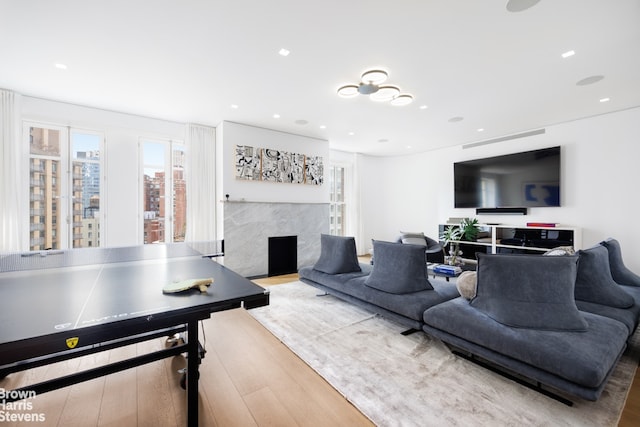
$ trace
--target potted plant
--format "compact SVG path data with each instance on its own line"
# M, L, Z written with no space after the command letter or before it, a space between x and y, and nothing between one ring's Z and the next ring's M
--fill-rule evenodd
M458 256L461 255L461 251L459 249L459 242L461 235L461 230L459 226L451 225L453 226L446 226L444 231L440 237L440 238L444 243L443 247L444 257L445 263L451 265L458 265ZM449 255L447 255L445 248L449 245Z
M479 233L478 220L474 219L466 218L461 221L459 225L452 225L446 227L440 238L444 243L443 250L445 257L445 263L451 265L458 265L462 263L460 257L463 253L459 247L460 241L474 241ZM445 248L448 244L449 248L449 255L447 255Z
M464 218L461 222L459 226L461 233L460 240L472 241L476 240L479 232L478 221L477 219Z

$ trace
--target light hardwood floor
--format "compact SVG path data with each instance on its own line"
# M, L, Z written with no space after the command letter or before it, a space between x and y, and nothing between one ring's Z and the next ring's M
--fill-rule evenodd
M331 425L372 426L371 422L332 387L255 320L243 308L214 314L203 322L207 352L200 366L200 426L324 426ZM175 357L44 394L31 400L31 410L18 412L46 415L46 426L119 426L181 426L186 424L185 393L179 386L180 374L176 371L186 365L183 357ZM10 375L0 382L0 387L10 389L63 374L118 360L165 346L165 339L161 338L127 347ZM21 425L7 423L1 425Z
M325 381L242 309L212 314L212 318L203 322L207 352L200 367L200 426L324 426L331 425L372 426L371 422ZM25 412L45 414L47 426L155 426L185 426L185 395L179 384L180 375L176 371L186 365L183 357L175 357L41 395L32 400L32 409ZM165 346L164 338L10 375L0 382L0 388L9 389L121 359ZM637 371L619 426L628 427L640 425L640 371ZM255 280L263 286L272 286L296 280L298 275ZM18 424L2 423L8 426Z

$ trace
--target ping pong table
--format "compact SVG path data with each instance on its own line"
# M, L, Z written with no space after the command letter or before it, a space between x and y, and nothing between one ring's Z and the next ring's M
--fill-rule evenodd
M269 304L269 292L212 259L211 244L195 244L177 243L118 248L93 248L0 255L0 379L11 373L27 369L177 333L185 335L184 342L172 347L3 393L7 402L18 400L25 392L39 394L184 353L187 357L186 383L187 425L198 426L198 366L203 355L198 338L198 323L215 312L239 307L252 308ZM213 278L213 284L203 293L196 289L176 294L164 294L161 289L166 284L196 278Z

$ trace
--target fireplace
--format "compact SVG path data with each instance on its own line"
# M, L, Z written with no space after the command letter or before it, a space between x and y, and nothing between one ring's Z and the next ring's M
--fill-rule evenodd
M329 233L329 222L330 214L329 203L288 203L280 202L274 203L237 201L238 202L224 202L224 225L223 229L224 245L224 265L244 277L266 277L268 273L269 236L297 236L297 266L313 265L320 256L320 235Z
M276 237L268 237L268 277L274 276L295 273L297 272L297 236L280 236Z

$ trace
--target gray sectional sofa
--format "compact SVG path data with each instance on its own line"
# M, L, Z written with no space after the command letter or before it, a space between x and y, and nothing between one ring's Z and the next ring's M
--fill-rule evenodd
M589 400L596 400L601 393L616 363L626 348L629 332L626 326L618 321L595 314L578 311L573 290L578 267L578 256L548 257L533 255L478 255L477 278L477 296L470 301L462 298L433 307L424 312L424 331L466 353L533 380L541 385Z
M321 236L321 256L315 266L302 268L299 272L301 280L346 300L363 306L415 329L419 328L448 344L458 353L526 379L543 392L567 394L589 400L597 400L636 327L640 316L640 278L624 266L618 241L610 239L573 256L501 255L478 254L475 296L469 299L460 296L449 281L427 279L424 248L404 244L374 241L375 264L358 264L353 239Z
M300 280L335 296L363 307L406 326L411 329L421 330L423 322L423 313L427 308L460 296L455 285L442 279L429 279L425 259L425 246L377 241L373 241L376 260L373 266L358 262L354 238L348 237L321 235L321 256L314 266L304 267L299 270Z

